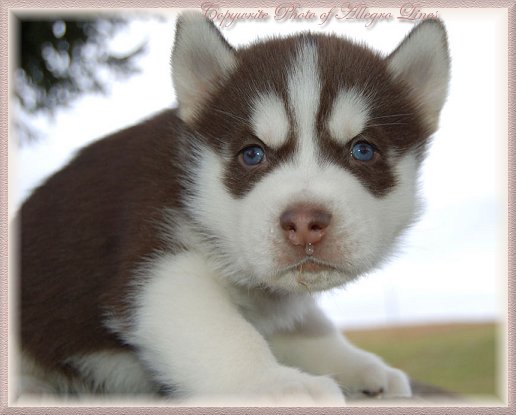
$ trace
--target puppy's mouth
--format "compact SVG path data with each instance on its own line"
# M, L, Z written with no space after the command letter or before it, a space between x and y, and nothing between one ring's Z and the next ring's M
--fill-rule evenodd
M343 277L348 275L341 266L307 255L298 261L282 268L276 274L277 281L281 281L289 286L289 290L297 291L302 290L310 293L314 292L323 291L339 285L343 282Z
M326 271L330 271L345 272L342 268L335 264L330 263L308 255L299 261L288 266L283 268L280 272L282 274L291 271L297 271L301 273L318 273Z

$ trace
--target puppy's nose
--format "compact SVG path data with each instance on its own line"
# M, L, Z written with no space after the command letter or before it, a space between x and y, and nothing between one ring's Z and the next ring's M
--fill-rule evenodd
M300 206L287 209L280 215L280 225L287 239L294 245L299 245L304 246L308 244L315 244L321 241L331 221L332 215L324 210L313 208Z

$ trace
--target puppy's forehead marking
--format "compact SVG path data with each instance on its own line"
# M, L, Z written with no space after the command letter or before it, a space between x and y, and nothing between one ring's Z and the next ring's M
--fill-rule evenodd
M318 54L315 44L306 41L299 45L299 50L290 70L288 81L288 88L289 104L292 109L297 129L298 150L300 155L301 160L309 159L313 159L315 154L314 139L316 135L316 119L320 103L321 83L318 62Z
M251 123L254 134L268 146L274 148L280 148L287 140L289 128L289 121L284 102L274 93L270 92L265 94L259 95L257 99L253 102L251 116Z
M367 97L357 89L353 88L340 90L333 104L333 106L328 121L328 129L333 139L343 144L347 142L364 130L370 118L370 103Z

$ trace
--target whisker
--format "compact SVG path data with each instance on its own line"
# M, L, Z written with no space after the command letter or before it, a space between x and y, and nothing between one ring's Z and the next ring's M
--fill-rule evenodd
M367 127L377 127L382 126L399 125L406 125L409 123L401 122L392 122L394 123L390 123L374 124L367 124Z
M214 109L214 111L224 115L228 116L233 119L239 121L244 122L242 123L248 124L249 122L248 120L242 117L238 116L234 114L229 113L229 112L218 109Z
M395 117L410 116L414 114L412 113L402 113L398 114L395 114L379 116L371 118L370 120L375 120L383 118L390 118Z
M302 286L311 294L311 291L309 286L303 278L303 264L301 264L299 268L299 272L296 278L296 281Z

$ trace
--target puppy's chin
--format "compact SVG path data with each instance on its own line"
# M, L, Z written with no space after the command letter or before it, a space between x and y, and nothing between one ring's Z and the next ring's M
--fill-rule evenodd
M279 270L267 285L274 289L293 293L302 292L318 292L328 290L345 284L356 277L339 266L324 262L311 257L307 257L297 263Z

